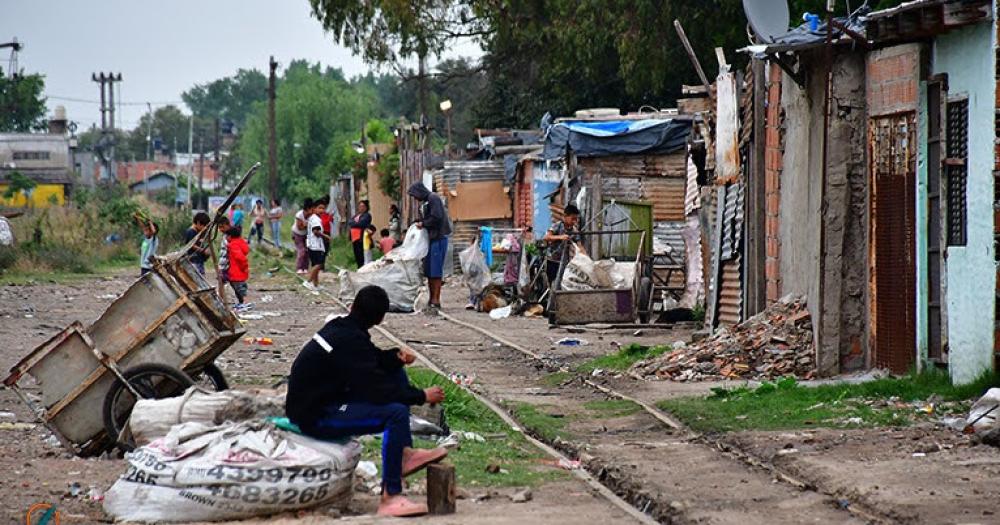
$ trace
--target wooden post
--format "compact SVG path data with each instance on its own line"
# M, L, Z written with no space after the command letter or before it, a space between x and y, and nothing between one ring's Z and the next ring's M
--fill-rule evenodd
M438 463L427 466L427 502L429 513L435 515L454 514L456 509L456 475L454 466L447 463Z

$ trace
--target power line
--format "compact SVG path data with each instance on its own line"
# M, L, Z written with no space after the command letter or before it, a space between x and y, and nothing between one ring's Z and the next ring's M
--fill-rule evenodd
M150 104L157 106L175 105L184 104L184 101L177 101L139 102L122 102L116 102L116 105L127 106L143 106ZM83 99L79 98L54 95L46 95L46 98L63 101L82 103L101 104L100 100Z

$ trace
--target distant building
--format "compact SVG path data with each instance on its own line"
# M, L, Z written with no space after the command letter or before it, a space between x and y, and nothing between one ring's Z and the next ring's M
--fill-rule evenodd
M71 163L70 140L65 134L0 133L0 204L13 207L63 205L75 181ZM9 199L3 199L3 195L14 172L19 173L34 182L36 186L27 195L19 194Z

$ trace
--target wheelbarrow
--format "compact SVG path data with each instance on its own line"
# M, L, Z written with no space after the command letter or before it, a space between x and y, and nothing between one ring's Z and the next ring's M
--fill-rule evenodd
M127 421L136 399L161 398L178 395L200 379L216 390L228 388L223 373L213 364L214 360L244 333L239 320L220 298L214 285L209 283L187 259L188 244L183 250L155 260L152 270L137 280L88 327L77 321L36 348L11 369L9 376L3 380L67 449L80 456L98 454L117 444L127 449ZM210 241L217 222L257 168L258 164L250 170L217 213L216 221L191 243ZM27 382L29 377L34 380L34 388ZM40 395L27 391L37 389Z

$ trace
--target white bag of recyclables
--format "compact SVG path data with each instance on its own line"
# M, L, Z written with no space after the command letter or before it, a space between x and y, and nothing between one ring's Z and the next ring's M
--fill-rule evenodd
M335 503L345 505L352 493L352 475L360 459L361 445L353 440L340 444L320 441L257 423L229 423L217 426L194 422L174 426L167 435L126 455L127 469L105 495L104 510L119 520L148 522L220 521L273 514Z
M492 276L489 268L486 262L485 257L477 244L472 244L460 252L459 256L462 273L462 280L468 287L472 294L479 294L484 289L492 283Z
M421 260L426 257L429 250L429 240L426 230L419 228L415 225L411 225L407 231L402 244L385 255L392 260Z
M271 416L284 416L284 395L233 390L227 390L220 392L208 392L196 387L190 387L183 395L161 399L137 400L129 418L129 427L136 444L141 446L168 434L172 427L181 423L197 422L209 425L222 423L224 421L237 422L247 420L259 420Z
M980 434L985 432L996 426L1000 420L1000 388L991 388L979 399L972 406L968 417L966 421L966 426L971 425L976 433Z
M351 302L362 287L369 285L377 285L386 291L390 301L390 311L408 313L414 311L414 307L423 282L422 263L419 259L415 260L408 259L394 260L384 258L366 265L356 272L342 270L339 275L340 283L340 299L345 302Z

